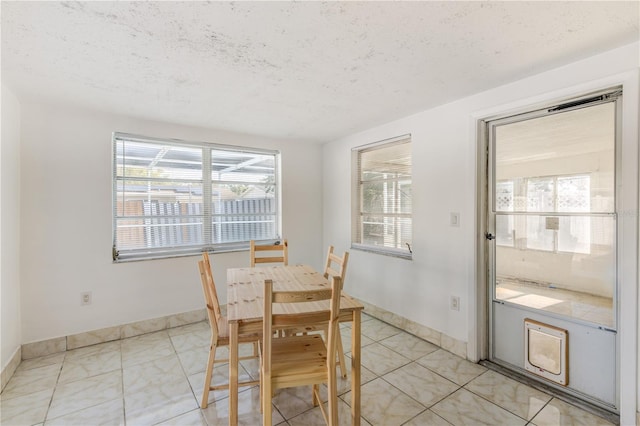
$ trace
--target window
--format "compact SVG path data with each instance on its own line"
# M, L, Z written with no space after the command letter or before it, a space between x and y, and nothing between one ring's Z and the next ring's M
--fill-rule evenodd
M194 254L202 251L229 250L245 248L249 240L272 240L280 238L280 215L278 182L279 153L271 151L183 141L155 139L114 132L113 143L113 260L117 261Z
M589 253L591 244L592 218L582 215L573 215L569 213L589 213L591 209L591 175L572 175L568 176L554 176L503 180L496 183L496 212L527 212L542 213L538 215L517 216L499 213L496 217L496 241L498 245L516 247L517 240L517 248L559 252ZM517 239L515 235L526 235L526 238ZM561 215L554 216L554 212Z
M404 257L411 258L412 228L412 202L411 189L412 179L411 174L412 168L411 145L410 134L400 137L353 149L354 192L355 196L353 203L352 245L354 248L374 251Z

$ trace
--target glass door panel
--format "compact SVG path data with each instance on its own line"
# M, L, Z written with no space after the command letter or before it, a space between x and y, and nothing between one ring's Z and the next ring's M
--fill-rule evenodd
M495 226L495 285L492 297L496 300L557 314L615 329L616 238L615 187L615 103L610 102L568 111L554 113L524 120L507 122L492 127L493 152L492 207Z

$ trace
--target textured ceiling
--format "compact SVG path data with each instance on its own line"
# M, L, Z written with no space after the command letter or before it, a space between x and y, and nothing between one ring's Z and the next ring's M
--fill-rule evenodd
M639 40L639 2L478 2L422 2L2 2L2 80L20 96L36 96L132 116L268 136L321 142L330 140L623 45Z

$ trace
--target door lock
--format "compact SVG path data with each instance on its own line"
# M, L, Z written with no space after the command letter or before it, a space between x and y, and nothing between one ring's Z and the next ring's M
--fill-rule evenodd
M491 240L495 239L495 236L490 233L485 233L485 237L487 240Z

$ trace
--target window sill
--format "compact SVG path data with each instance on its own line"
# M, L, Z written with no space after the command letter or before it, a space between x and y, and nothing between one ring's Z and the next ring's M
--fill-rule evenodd
M204 250L212 254L247 251L249 250L248 244L240 246L236 245L236 246L206 250L200 249L195 250L154 252L141 253L120 255L117 259L113 260L113 263L123 263L143 261L167 259L194 256L200 256Z
M397 250L386 248L356 244L352 244L350 249L377 254L392 257L408 260L412 260L412 253L405 250Z

